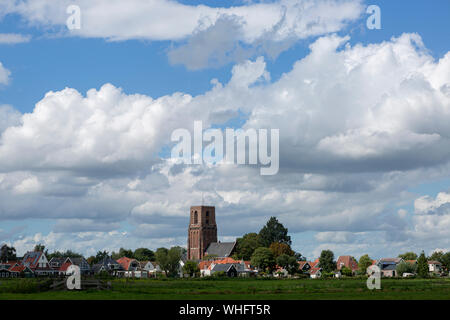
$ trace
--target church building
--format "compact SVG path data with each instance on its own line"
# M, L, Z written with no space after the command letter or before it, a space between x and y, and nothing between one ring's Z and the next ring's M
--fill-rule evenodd
M187 260L201 260L204 256L209 255L217 256L219 258L223 258L231 256L235 248L236 242L218 242L217 237L217 226L215 216L215 206L201 206L192 206L190 209L190 221L188 231L188 239L187 243L188 253Z

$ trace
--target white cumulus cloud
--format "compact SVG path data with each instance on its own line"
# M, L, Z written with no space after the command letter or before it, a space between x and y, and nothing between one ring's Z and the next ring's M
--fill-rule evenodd
M3 65L0 61L0 85L6 85L9 83L10 79L11 72L3 66Z

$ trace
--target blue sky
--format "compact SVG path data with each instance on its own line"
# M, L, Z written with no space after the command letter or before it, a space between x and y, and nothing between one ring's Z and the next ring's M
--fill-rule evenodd
M155 98L182 92L194 96L203 95L214 87L210 80L215 79L226 85L232 77L233 68L247 59L240 58L215 66L192 70L185 65L170 63L169 52L188 42L190 38L162 40L129 38L121 41L110 41L109 37L70 36L60 24L31 21L30 17L20 12L8 12L0 21L0 34L19 34L32 36L30 41L16 44L0 44L0 61L11 74L9 83L5 85L0 84L0 105L10 105L21 113L32 113L36 105L49 91L58 92L67 87L75 89L83 95L92 88L99 90L105 83L110 83L128 95L136 93ZM260 52L247 57L253 61L260 55L264 56L265 70L270 73L270 83L276 83L283 75L292 71L294 63L310 55L309 47L320 37L336 33L340 36L351 36L349 43L353 46L360 43L364 46L388 41L405 33L418 33L422 39L429 55L437 60L441 58L449 51L450 29L450 2L446 0L424 1L374 1L363 2L363 7L374 4L381 8L382 30L367 30L366 25L367 14L363 13L358 19L354 19L336 32L326 32L306 37L300 37L285 50L275 57ZM50 211L54 210L55 214L32 214L34 206L23 209L27 213L13 219L9 216L1 218L0 234L9 234L8 230L17 230L11 239L0 239L0 241L16 241L19 247L31 244L36 233L47 234L53 232L59 221L65 219L56 213L68 204L78 200L70 196L66 199L51 200L44 208ZM413 223L414 202L410 199L428 196L434 199L441 192L449 190L449 173L445 167L441 167L427 179L419 178L427 173L416 173L409 185L395 188L401 195L401 201L386 204L380 215L392 214L401 208L411 213L406 219L408 225ZM347 229L341 225L319 228L302 225L292 229L299 231L293 236L295 249L310 256L317 254L318 245L314 238L315 233L337 232L345 237L369 240L369 233L390 232L391 225L387 229L369 230L363 226L359 229L350 222ZM118 223L119 227L97 232L124 232L133 233L139 223L129 218L129 213L140 206L135 203L123 217L113 221ZM237 5L250 6L247 2L233 1L226 2L204 1L179 1L188 6L203 4L210 7L230 8ZM347 247L355 251L348 254L357 255L369 249L373 256L382 254L383 247L369 246L361 249L355 245L348 246L343 241L341 246L336 246L336 252L344 254ZM130 240L130 246L145 245L153 247L166 241L167 237L161 236L159 241L147 241L143 238ZM38 176L54 169L22 169L10 172L24 172ZM321 173L333 179L339 172L330 173L325 169L314 172L302 167L298 173ZM246 209L233 209L236 215L245 214L258 209L248 204L242 204ZM409 242L405 238L405 245L397 250L409 249L420 250L414 242ZM152 230L170 226L170 220L147 227ZM237 236L226 225L222 235L230 238ZM172 244L178 244L184 238L175 234L169 238ZM92 251L103 249L102 242L92 244ZM38 241L47 241L50 247L58 247L43 235ZM89 217L91 223L104 222L109 219L99 217L97 221ZM295 218L286 214L285 220L287 224ZM10 207L0 205L0 212L8 211ZM70 170L66 177L79 177ZM261 219L251 227L256 228L265 220ZM435 249L431 243L424 248L429 251ZM54 174L60 178L59 173L48 173L44 180ZM250 114L252 110L239 110L243 114ZM444 241L438 247L445 247L449 243ZM136 180L136 175L130 175L130 181ZM289 188L280 182L280 189ZM154 152L161 154L164 146ZM379 210L374 202L372 210ZM107 183L120 183L108 179ZM85 210L93 209L89 203ZM165 215L163 210L155 215ZM40 195L46 199L53 196ZM242 123L231 120L231 124ZM408 197L402 198L405 193L409 193ZM33 205L34 200L26 199ZM9 170L1 170L9 175ZM388 170L391 174L397 170ZM346 199L349 203L354 200Z

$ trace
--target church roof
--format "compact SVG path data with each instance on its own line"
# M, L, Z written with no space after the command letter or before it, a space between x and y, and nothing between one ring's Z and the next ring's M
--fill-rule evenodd
M214 255L221 258L229 257L235 248L236 242L212 242L208 247L206 250L206 255Z

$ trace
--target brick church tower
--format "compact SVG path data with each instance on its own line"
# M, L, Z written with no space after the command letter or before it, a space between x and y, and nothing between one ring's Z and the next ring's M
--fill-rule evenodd
M188 241L187 245L188 251L188 260L201 260L203 257L206 250L211 243L217 242L217 227L215 219L215 206L192 206L190 209L190 221L188 231Z

